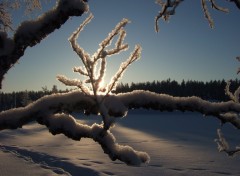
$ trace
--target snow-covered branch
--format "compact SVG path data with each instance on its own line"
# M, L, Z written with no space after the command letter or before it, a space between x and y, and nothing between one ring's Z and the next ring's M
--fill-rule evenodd
M28 123L34 121L47 126L49 130L52 134L57 134L62 133L75 140L79 140L83 137L91 138L101 145L105 153L107 153L112 160L118 159L130 165L138 165L149 161L149 157L146 153L135 151L130 146L121 146L116 143L114 137L109 130L105 128L104 124L100 125L96 124L89 126L79 123L69 114L75 112L79 112L81 111L87 114L101 114L102 117L106 115L112 118L107 118L104 120L114 120L114 117L124 117L131 108L141 108L158 110L163 111L173 111L177 110L184 111L195 111L207 115L216 116L218 119L221 113L232 112L240 113L240 105L232 101L219 103L208 102L197 97L175 97L164 94L158 94L146 91L135 91L128 93L114 95L112 94L105 97L100 108L97 101L95 101L95 95L87 95L79 91L69 92L70 93L57 94L46 96L23 108L18 108L0 112L0 129L12 129L19 128ZM240 120L238 118L233 121L227 117L223 117L225 121L231 123L236 127L240 129ZM105 95L99 95L97 99L102 99ZM109 121L108 124L112 124Z
M147 91L136 91L114 95L115 94L110 95L104 99L103 103L107 110L107 112L110 116L119 117L124 117L129 109L140 108L157 110L162 111L189 111L198 112L204 115L214 116L218 118L222 114L229 112L233 112L240 113L240 104L231 101L218 103L212 102L207 101L197 97L175 97L165 94L159 94ZM29 105L24 108L18 108L5 111L0 113L0 129L16 128L20 127L25 124L27 124L29 120L33 121L43 114L55 113L68 112L77 112L81 111L90 114L98 114L100 110L95 101L93 95L85 95L84 93L77 91L61 94L57 94L46 96ZM236 127L240 129L240 119L235 119L236 124L231 123ZM230 122L229 117L225 117L226 122ZM97 99L102 99L103 95L99 95Z
M135 151L132 147L119 145L111 132L105 130L103 125L94 124L91 126L78 122L70 115L67 113L74 111L82 111L87 110L95 106L95 102L89 97L78 91L65 94L60 94L52 95L44 97L30 105L24 108L13 109L8 111L0 112L0 129L13 129L21 127L26 124L32 121L36 121L41 124L47 126L50 132L54 135L59 134L63 134L70 138L74 140L79 140L82 138L91 138L100 144L106 154L108 154L111 159L114 160L118 159L130 165L138 165L149 162L149 156L145 152Z
M55 94L47 96L44 97L34 102L23 108L17 108L6 111L2 111L0 114L0 128L1 130L6 129L13 129L20 128L24 125L32 121L35 121L41 117L51 114L65 112L77 112L86 110L87 111L92 107L93 107L95 103L92 99L91 97L87 96L83 93L82 93L78 91L76 92L67 93L59 94ZM93 109L91 112L94 113Z
M115 137L113 135L109 130L107 132L102 125L94 124L91 126L86 125L76 121L71 115L60 113L62 114L56 114L44 117L40 119L40 123L47 126L50 132L54 135L59 134L63 134L70 138L74 140L79 140L82 138L90 138L99 143L103 149L104 153L108 154L109 158L114 161L117 159L124 162L129 165L133 165L135 166L139 165L143 163L148 163L150 159L149 155L147 153L134 150L132 147L128 146L119 145L116 141Z
M206 116L214 116L221 120L224 123L228 122L235 126L236 128L240 129L240 118L235 118L228 116L224 116L225 113L232 112L239 113L240 109L240 104L230 101L226 102L222 102L216 103L207 101L195 96L191 97L174 97L169 95L163 94L157 94L152 92L139 90L140 91L134 91L130 93L120 94L117 96L120 100L128 109L137 108L141 108L158 110L163 111L173 111L177 110L182 111L187 111L198 112Z
M56 29L60 28L71 16L80 16L88 10L88 5L82 0L59 0L54 8L40 16L36 20L28 21L23 22L17 29L14 35L13 39L7 37L7 33L3 32L1 33L0 38L0 89L1 87L1 83L5 75L10 68L17 62L20 57L24 55L26 48L30 46L31 47L37 44L48 35Z

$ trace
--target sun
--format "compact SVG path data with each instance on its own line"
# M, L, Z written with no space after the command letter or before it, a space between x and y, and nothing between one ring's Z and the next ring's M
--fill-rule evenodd
M105 88L105 83L103 79L101 82L100 80L99 86L99 90L104 90Z

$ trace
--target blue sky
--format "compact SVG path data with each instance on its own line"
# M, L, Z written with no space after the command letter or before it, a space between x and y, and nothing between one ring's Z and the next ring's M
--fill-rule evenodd
M235 6L224 1L217 1L230 8L230 13L226 14L213 10L209 8L215 23L214 29L210 28L207 21L204 17L201 7L200 1L185 0L178 8L175 16L172 16L169 22L159 21L160 29L160 33L155 33L154 28L154 19L160 9L160 7L154 3L154 0L89 0L90 10L95 17L80 35L78 42L86 51L92 54L97 50L99 44L122 18L127 18L132 21L126 28L127 32L127 36L125 40L130 46L128 51L108 59L106 83L118 69L120 63L127 59L129 54L134 48L135 44L139 44L143 47L141 59L130 66L123 77L122 82L126 83L159 80L163 80L169 78L179 81L186 80L193 80L206 81L218 79L224 79L228 80L237 78L236 72L240 64L236 61L235 57L240 55L240 34L239 36L240 26L239 20L240 12ZM47 86L50 90L54 84L59 88L63 89L67 88L56 80L56 75L61 74L71 78L76 78L83 79L77 74L72 72L72 67L82 65L76 54L73 52L67 39L71 34L88 15L88 13L81 17L74 17L65 24L58 30L51 34L38 45L27 49L24 56L20 60L8 73L5 77L2 91L7 92L26 90L41 90L41 87ZM17 16L14 22L18 22L26 17Z

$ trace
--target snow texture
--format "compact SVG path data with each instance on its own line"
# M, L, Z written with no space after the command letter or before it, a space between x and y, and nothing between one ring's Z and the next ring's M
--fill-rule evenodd
M240 157L227 157L222 153L217 152L213 140L216 136L215 129L220 127L218 120L213 118L206 120L198 113L189 113L173 112L173 113L142 110L130 110L127 119L123 119L118 122L112 132L116 136L118 144L130 145L139 150L145 151L151 156L151 160L149 164L138 167L129 167L118 161L111 162L106 154L104 154L100 146L90 139L82 139L81 142L77 141L69 140L63 135L52 136L45 127L38 124L32 123L21 129L1 131L0 136L1 141L0 148L0 155L1 159L0 164L0 176L33 175L45 175L78 176L79 174L89 176L107 176L111 175L124 176L137 176L141 175L154 176L209 176L232 175L236 176L240 175L239 168ZM229 125L225 125L222 130L227 139L229 135L229 144L238 143L239 133ZM84 116L80 113L73 115L80 121L89 124L98 119L98 116Z

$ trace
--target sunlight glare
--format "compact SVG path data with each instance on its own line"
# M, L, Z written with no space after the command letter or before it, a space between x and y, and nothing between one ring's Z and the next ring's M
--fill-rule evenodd
M101 82L100 80L99 86L99 90L104 91L105 89L105 85L106 87L104 80L102 80Z

